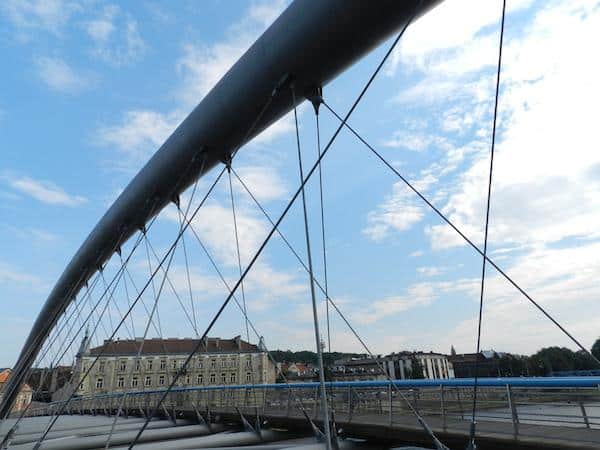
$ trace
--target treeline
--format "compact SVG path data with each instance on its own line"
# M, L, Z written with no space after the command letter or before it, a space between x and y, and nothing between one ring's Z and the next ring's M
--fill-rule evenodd
M305 350L301 351L281 350L270 351L276 362L299 362L307 364L318 365L318 360L317 353L312 351ZM324 352L323 357L324 363L327 367L333 365L334 361L336 360L354 357L364 357L368 355L355 353L332 352L330 353Z
M600 339L597 339L591 349L591 353L594 357L583 350L575 351L568 348L555 346L543 348L531 356L526 356L506 354L494 356L495 362L494 367L487 376L548 376L555 372L564 371L587 370L600 370L600 366L594 358L600 359ZM299 362L317 365L317 353L310 351L303 351L277 350L272 352L274 359L278 362ZM333 352L323 354L325 366L331 366L335 360L353 357L365 357L366 354ZM422 377L420 368L416 365L412 378Z

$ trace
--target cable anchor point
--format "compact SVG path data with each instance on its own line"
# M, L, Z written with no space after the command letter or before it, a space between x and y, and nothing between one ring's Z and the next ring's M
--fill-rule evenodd
M317 86L309 89L305 96L312 104L316 115L320 114L319 113L319 108L323 101L323 92L321 86Z

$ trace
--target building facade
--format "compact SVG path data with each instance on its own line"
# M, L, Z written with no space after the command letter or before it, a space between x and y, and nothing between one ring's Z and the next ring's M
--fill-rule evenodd
M32 388L25 382L20 388L19 393L18 392L12 411L20 411L26 408L30 404L32 400L33 392ZM12 373L12 370L7 368L8 369L0 369L0 401L2 400L3 390L10 377Z
M169 386L177 373L182 372L176 384L181 387L274 383L276 378L276 368L269 358L263 346L248 343L238 336L232 339L208 338L201 344L201 350L193 356L187 368L183 368L185 361L200 341L195 339L146 339L106 341L102 346L84 350L79 353L76 364L76 376L79 384L77 394L85 396L124 391L137 391L163 389ZM79 381L81 377L90 368L89 374L83 381Z

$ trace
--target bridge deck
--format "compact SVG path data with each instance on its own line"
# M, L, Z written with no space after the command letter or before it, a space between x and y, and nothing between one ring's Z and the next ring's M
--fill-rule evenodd
M477 430L479 449L504 449L509 448L518 450L549 449L561 449L596 450L600 448L600 429L595 429L529 424L519 424L519 435L515 437L512 423L497 421L478 421ZM336 413L335 417L338 429L342 429L346 436L382 441L400 441L431 446L431 441L413 416L394 417L391 426L388 418L378 414L361 414L350 417L343 413ZM447 419L445 428L441 418L428 417L427 422L435 433L444 443L452 448L464 448L469 435L470 422L466 420ZM285 411L267 409L261 417L265 418L269 424L277 426L306 428L306 419L302 414L294 413L287 415ZM223 419L234 420L238 417L237 412L223 409L214 411L213 414L222 416ZM317 425L321 422L318 418L312 418Z

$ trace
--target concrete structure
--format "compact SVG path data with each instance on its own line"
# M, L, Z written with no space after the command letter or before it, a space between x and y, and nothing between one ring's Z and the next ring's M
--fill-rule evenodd
M332 370L333 380L340 381L385 380L389 378L394 380L413 379L447 379L454 378L454 370L446 355L432 352L427 353L421 352L401 352L390 354L384 357L378 356L374 358L367 357L363 358L352 358L335 361Z
M450 379L455 377L453 366L446 355L432 352L427 353L423 352L402 352L391 354L382 359L385 369L390 377L396 380L417 378L432 379Z
M13 409L15 411L20 411L26 408L30 404L32 400L33 392L32 388L26 383L22 384L18 393L16 397L15 403ZM11 369L0 369L0 401L2 400L4 387L10 378L12 374Z
M350 358L335 361L332 370L332 378L337 381L352 381L375 380L384 380L388 378L381 368L385 367L382 358L378 357L375 358L365 357L363 358Z
M274 383L276 376L276 369L265 350L258 346L247 342L237 336L232 339L207 338L201 347L205 350L194 355L186 370L183 369L184 361L200 341L193 339L146 339L107 341L101 346L85 350L79 354L76 363L75 378L79 384L77 394L86 396L113 392L153 390L167 388L177 373L183 370L183 375L179 378L178 386L232 385ZM98 356L98 360L93 366L89 374L83 381L78 381L89 368Z

